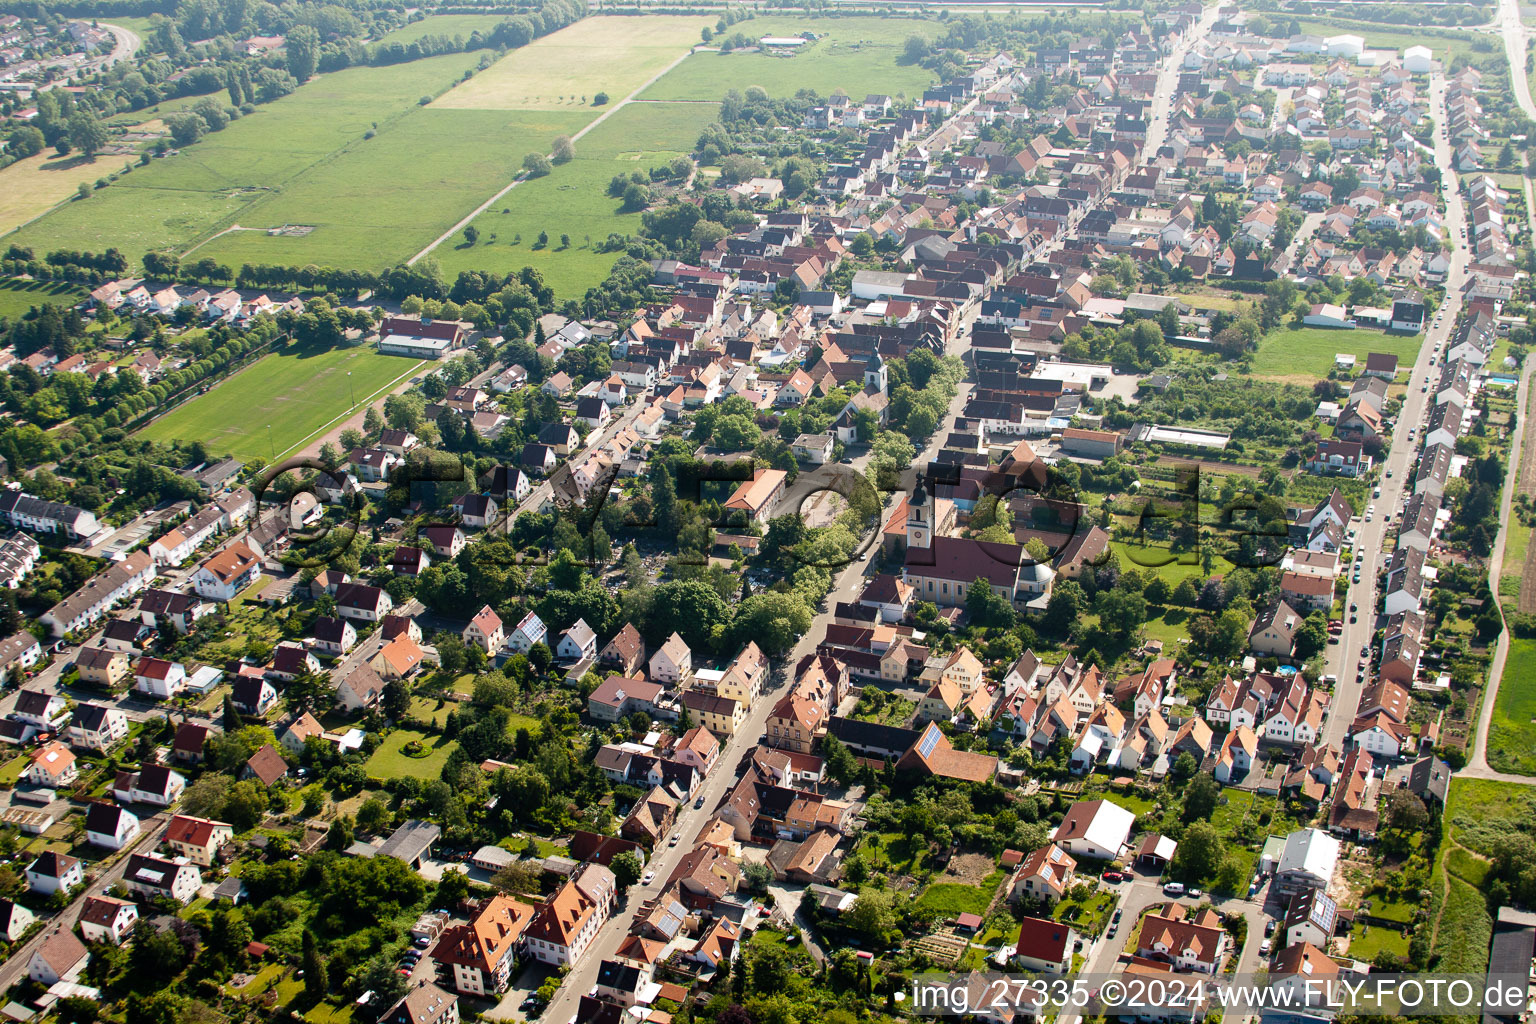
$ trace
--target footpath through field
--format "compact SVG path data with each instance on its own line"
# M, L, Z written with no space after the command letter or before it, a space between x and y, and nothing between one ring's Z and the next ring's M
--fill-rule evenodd
M491 196L420 251L407 260L407 265L413 265L461 231L518 185L529 179L519 176ZM674 60L659 70L618 102L614 104L572 136L572 141L577 142L610 117L631 103L639 95L693 54L695 47L681 54Z

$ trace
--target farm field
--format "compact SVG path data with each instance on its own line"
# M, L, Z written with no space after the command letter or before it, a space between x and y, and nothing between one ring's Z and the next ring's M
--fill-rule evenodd
M714 104L636 103L624 107L576 143L576 157L570 163L555 167L550 175L523 182L473 222L481 237L473 248L456 239L432 251L450 281L460 270L477 269L506 273L529 265L540 271L560 299L577 298L606 277L619 254L596 250L611 232L635 233L641 224L640 213L619 213L621 202L605 193L612 176L642 171L691 152L699 133L717 115ZM549 233L548 247L534 249L540 231ZM560 235L569 234L572 246L561 249ZM642 138L648 149L635 148Z
M1327 35L1349 33L1361 36L1367 48L1403 50L1410 46L1423 45L1431 48L1434 58L1448 65L1457 56L1472 57L1476 52L1469 38L1455 36L1455 29L1446 29L1385 26L1378 23L1337 18L1303 18L1298 19L1301 33ZM1484 56L1495 56L1499 63L1503 63L1503 46L1496 36L1487 36L1489 48L1482 52Z
M281 458L352 407L351 396L355 392L359 406L423 364L417 361L379 354L367 345L316 350L292 349L264 357L207 393L184 403L139 432L151 440L203 440L212 452L248 460Z
M16 162L0 171L0 234L12 231L46 212L59 203L75 195L80 182L93 182L119 169L125 158L103 155L92 161L77 155L59 157L50 149L43 153Z
M592 97L602 90L616 103L699 42L701 29L714 23L706 17L668 16L592 16L510 52L490 68L433 104L442 108L501 109L587 108L593 117L601 110L590 106Z
M467 39L476 31L487 34L511 15L495 15L457 14L453 15L432 15L404 26L381 37L379 43L411 43L429 35L451 38L460 37Z
M85 296L86 290L66 283L28 282L17 280L7 280L0 284L0 317L13 319L27 312L30 308L47 303L58 305L72 305Z
M198 248L197 255L211 257L235 269L245 262L350 266L379 270L404 261L511 179L527 151L547 152L554 137L574 132L588 119L580 113L550 110L535 112L425 108L413 108L372 139L355 143L241 214L241 227L259 229L226 233ZM304 234L268 234L266 229L299 223L313 229Z
M1488 763L1494 770L1536 776L1536 640L1512 637L1497 694L1486 747Z
M932 83L934 75L926 68L899 62L906 37L917 34L936 40L944 30L938 22L903 19L861 18L820 19L763 17L731 26L728 35L739 31L754 37L814 32L824 37L806 47L804 54L790 57L756 53L721 54L713 51L697 52L640 95L649 100L719 100L729 88L743 89L756 84L776 96L791 95L804 88L826 95L839 87L855 98L872 93L913 96Z
M1369 329L1352 330L1303 327L1298 329L1280 328L1261 339L1252 361L1253 375L1290 380L1308 385L1328 375L1337 353L1353 353L1362 367L1367 353L1378 352L1398 355L1400 366L1406 367L1416 358L1424 335L1389 334Z
M364 134L375 129L383 133L398 119L417 110L420 96L443 91L477 60L473 54L455 54L388 68L354 68L319 77L284 99L257 108L256 112L178 153L138 169L88 199L63 206L5 239L42 250L57 248L100 249L115 245L133 260L147 250L166 248L182 251L233 222L260 201L299 183L305 174L342 155L349 146L365 145ZM310 211L317 219L326 207Z

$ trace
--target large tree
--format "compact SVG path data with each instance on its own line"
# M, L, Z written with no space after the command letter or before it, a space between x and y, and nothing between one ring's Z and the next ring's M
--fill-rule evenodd
M313 76L317 68L321 41L318 33L313 27L306 25L297 25L287 33L284 47L289 71L301 84Z
M1190 884L1207 882L1215 877L1225 855L1225 850L1220 832L1208 821L1199 821L1189 827L1178 845L1171 868L1175 876Z
M95 154L105 147L109 140L109 133L103 124L91 113L82 109L75 112L70 118L68 124L68 137L73 148L83 153L87 158L94 159Z

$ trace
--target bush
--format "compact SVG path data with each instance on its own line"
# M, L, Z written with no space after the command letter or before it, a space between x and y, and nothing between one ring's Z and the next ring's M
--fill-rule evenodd
M540 177L549 174L553 168L550 161L544 154L530 153L524 157L522 164L524 171L531 177Z

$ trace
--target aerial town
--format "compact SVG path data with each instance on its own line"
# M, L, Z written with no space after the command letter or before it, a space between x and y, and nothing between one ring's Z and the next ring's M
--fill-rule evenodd
M1312 996L1311 982L1418 973L1513 977L1536 998L1536 467L1528 354L1536 327L1536 12L1513 1L1010 4L473 1L440 8L354 0L30 0L0 6L0 1014L17 1024L460 1024L847 1024L915 1017L913 979L942 971L978 997L967 1014L984 1024L1367 1019ZM996 975L1156 980L1259 976L1300 999L1282 1011L979 1000ZM1499 1024L1528 1020L1520 1006L1469 1011Z

